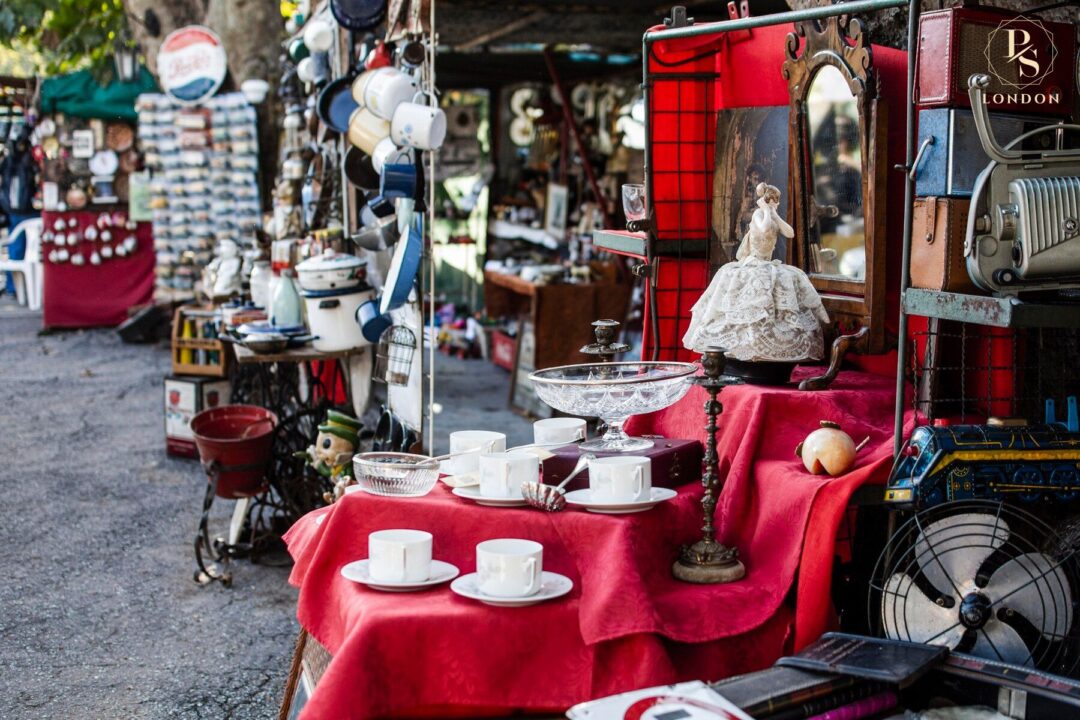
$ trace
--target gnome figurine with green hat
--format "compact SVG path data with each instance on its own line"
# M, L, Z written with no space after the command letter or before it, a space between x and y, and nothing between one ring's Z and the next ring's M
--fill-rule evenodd
M324 498L329 504L342 496L346 487L354 483L352 459L358 448L359 442L358 436L362 426L358 420L348 415L331 409L327 413L326 422L318 426L319 431L315 444L302 453L312 467L322 476L330 479L334 486L332 493L324 493Z

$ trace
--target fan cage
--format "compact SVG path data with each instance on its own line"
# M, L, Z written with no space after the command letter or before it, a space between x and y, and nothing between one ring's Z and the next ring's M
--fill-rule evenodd
M381 336L376 351L373 378L377 381L392 385L403 386L408 384L413 360L417 345L416 337L412 330L404 326L396 325L385 330Z
M1041 638L1033 643L1026 642L1033 663L1038 669L1072 677L1080 677L1080 617L1076 616L1080 576L1076 555L1080 533L1057 534L1045 521L1033 514L1009 504L989 501L966 500L943 504L913 515L892 536L877 561L870 584L867 607L867 623L872 632L885 637L885 603L887 595L904 600L913 587L935 601L941 593L955 597L956 588L936 588L920 569L935 559L930 553L948 553L974 549L985 553L1003 522L1008 528L1008 539L985 559L976 578L976 585L983 587L990 576L1008 560L1027 553L1040 553L1049 557L1054 564L1043 573L1033 573L1023 565L1030 578L1025 584L991 604L992 610L1005 609L1007 598L1030 586L1037 588L1043 610L1065 611L1058 598L1071 598L1072 622L1060 640L1050 641ZM920 535L936 522L955 515L971 513L995 517L994 526L973 522L962 543L957 544L955 536L942 536L943 549L935 548L933 532L927 536L926 548L920 557L916 550ZM886 590L888 579L896 574L906 575L913 581L902 594ZM969 630L956 648L955 652L969 652L978 631ZM892 639L912 641L905 619L894 616L892 625L899 629L903 624L903 636ZM922 641L933 645L935 640L961 625L959 618L959 598L956 598L958 619L950 628ZM1056 568L1060 568L1066 587L1062 587ZM950 529L968 527L962 523L950 525ZM1043 579L1051 592L1045 595ZM1038 631L1034 620L1027 618ZM1000 655L992 660L1004 661ZM898 601L893 607L902 607Z

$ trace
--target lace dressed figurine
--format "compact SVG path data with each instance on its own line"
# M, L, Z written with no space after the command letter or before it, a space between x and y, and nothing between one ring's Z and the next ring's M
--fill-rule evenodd
M692 308L692 320L683 340L685 348L699 352L710 346L725 347L729 358L745 362L793 362L822 359L824 353L822 324L830 322L818 293L802 270L772 259L778 232L791 239L795 232L777 213L781 192L775 187L761 182L756 189L757 207L737 252L736 261L720 267L706 290Z

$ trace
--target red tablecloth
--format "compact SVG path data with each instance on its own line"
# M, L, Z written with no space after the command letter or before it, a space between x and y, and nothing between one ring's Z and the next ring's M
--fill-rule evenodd
M725 387L720 396L724 411L719 421L718 458L725 485L715 514L722 541L739 547L751 579L761 572L771 579L754 608L759 620L778 610L794 580L797 584L794 648L796 652L826 630L833 617L830 598L831 573L837 529L853 492L864 483L884 484L891 466L895 399L895 377L847 370L825 391L811 392L749 385ZM853 470L837 478L810 475L792 451L822 420L834 420L858 442L869 435L870 443L859 453ZM704 439L703 407L706 393L696 386L682 401L662 412L630 419L626 430L632 434L655 433L670 437ZM795 372L798 378L817 373L802 367ZM914 419L907 417L908 431Z
M457 499L441 486L420 499L388 499L353 493L329 508L303 518L285 537L296 563L290 581L301 587L298 614L301 624L335 655L303 717L373 717L414 712L417 708L452 705L458 708L557 710L596 696L695 677L721 677L765 667L783 652L790 628L789 612L757 613L754 608L773 580L761 572L738 584L714 587L685 585L671 578L670 569L678 544L692 539L699 522L700 485L693 483L680 489L679 497L648 512L629 516L606 516L574 511L550 515L532 510L485 508ZM373 591L344 580L338 572L345 563L367 556L367 533L392 526L425 529L435 534L434 557L454 563L465 573L475 571L475 544L493 537L525 537L544 543L544 568L572 577L576 587L567 598L527 608L499 609L457 597L446 587L404 596Z
M75 265L70 262L54 263L44 260L43 323L46 327L114 327L128 318L128 308L149 303L153 297L155 259L151 223L139 223L135 232L138 244L135 252L122 258L115 255L98 265L89 264ZM43 213L44 228L52 229L57 218L77 220L77 228L68 228L63 232L81 234L85 228L98 220L99 212ZM80 252L88 259L95 248L99 249L102 243L83 240L76 248L68 247L69 252ZM123 228L111 228L115 243L130 233ZM43 254L47 256L53 245L43 245Z
M578 701L635 688L695 678L714 679L766 666L790 648L792 613L783 602L798 574L795 628L799 645L815 638L830 622L829 573L839 518L857 485L884 480L891 451L892 381L887 377L847 371L829 391L813 393L747 386L724 389L719 450L727 484L717 512L723 537L738 546L749 569L745 580L725 586L690 586L671 579L670 568L678 545L695 539L700 522L700 484L683 485L677 498L648 512L629 516L605 516L573 511L550 515L534 511L483 508L454 498L441 486L422 499L387 499L353 493L332 507L306 516L285 536L296 564L289 581L300 587L298 614L301 624L335 656L306 709L306 717L371 717L408 714L420 708L454 706L457 714L480 715L480 708L562 709ZM389 595L355 585L338 575L344 563L367 556L367 533L391 527L421 528L435 534L435 557L475 571L474 544L493 537L527 537L545 544L545 568L571 576L576 588L566 599L522 609L495 609L454 596L446 587L410 595ZM852 472L840 479L809 475L792 449L821 419L836 420L855 437L872 436ZM703 396L696 389L672 409L635 420L632 428L677 437L701 437Z

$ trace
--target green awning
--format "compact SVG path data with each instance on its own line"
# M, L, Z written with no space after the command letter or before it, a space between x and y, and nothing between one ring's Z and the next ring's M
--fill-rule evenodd
M41 88L41 106L44 113L49 114L58 112L77 117L136 122L137 114L133 104L139 94L159 91L156 82L146 66L141 66L137 79L130 83L122 83L115 79L105 86L101 86L89 71L85 70L44 79Z

